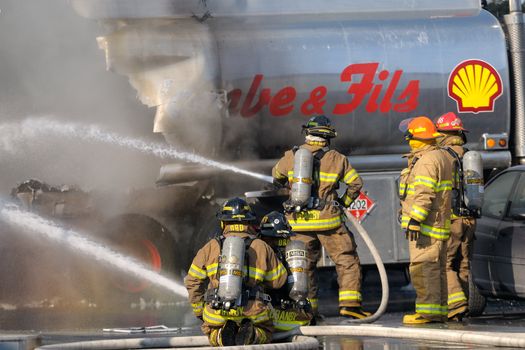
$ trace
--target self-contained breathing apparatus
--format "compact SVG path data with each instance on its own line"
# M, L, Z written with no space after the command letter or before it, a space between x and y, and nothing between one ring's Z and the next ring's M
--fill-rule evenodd
M288 280L289 297L296 303L298 307L303 308L307 306L308 284L308 277L306 273L307 269L307 252L305 243L301 241L290 241L286 247L285 258L287 267L292 275L289 275Z
M463 156L462 161L457 153L447 146L445 149L454 159L455 177L453 180L452 197L452 210L455 215L461 217L472 217L479 218L481 215L481 209L483 202L484 187L483 174L483 168L482 159L480 153L476 151L467 151Z
M221 255L219 256L218 267L219 286L211 291L211 292L206 298L212 309L228 311L246 305L249 299L259 299L266 303L271 301L270 297L259 287L248 287L246 283L249 277L249 261L247 252L254 238L244 238L232 236L227 237L221 236L216 238L221 248Z
M219 278L219 287L212 290L208 290L205 299L213 309L229 311L231 309L236 309L241 306L245 306L250 299L259 299L267 303L270 301L269 296L263 292L261 287L248 288L247 284L249 277L249 260L248 249L255 238L249 237L244 238L233 236L226 237L222 234L215 238L219 244L220 250L217 273ZM236 225L244 227L244 223L250 223L256 220L255 214L250 206L241 198L235 197L225 202L220 210L217 214L217 218L221 221L221 227L225 224Z
M307 149L298 147L293 147L294 157L294 175L292 181L290 199L282 204L286 212L293 212L297 213L305 210L314 209L322 209L326 203L321 199L312 195L318 193L319 185L320 162L326 152L326 149L321 149L314 154Z
M260 233L262 237L274 250L278 258L283 264L287 270L288 275L288 279L285 291L280 291L276 293L278 300L273 301L280 303L275 306L284 310L292 308L308 309L311 305L306 298L308 294L307 258L307 252L305 243L301 241L290 241L289 238L294 235L290 228L285 216L281 213L274 211L265 216L261 222L260 229Z

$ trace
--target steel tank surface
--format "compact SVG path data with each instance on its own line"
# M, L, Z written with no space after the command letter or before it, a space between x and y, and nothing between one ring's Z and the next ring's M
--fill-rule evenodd
M103 18L112 30L98 41L105 51L108 68L129 76L143 103L158 108L153 130L163 133L169 142L206 154L228 159L278 158L284 150L302 142L301 125L312 115L323 113L331 117L338 132L334 145L345 153L356 155L400 154L406 150L399 124L403 119L420 115L435 117L447 111L458 111L469 131L470 148L477 148L481 133L509 132L510 118L509 71L504 34L497 20L487 12L470 4L470 9L427 12L408 9L391 15L376 8L362 13L352 8L338 12L319 9L319 16L312 15L315 1L309 1L302 13L291 13L285 4L281 16L273 5L255 7L211 6L207 12L188 19L191 8L176 8L177 2L163 18L151 18L159 8L142 9L138 4L124 6L118 0L112 11L92 5L90 12L86 1L75 1L76 9L87 17ZM468 104L468 98L476 92L486 97L479 105ZM467 92L459 97L453 86L459 84ZM493 89L482 90L487 81L493 83ZM169 2L156 2L158 6Z

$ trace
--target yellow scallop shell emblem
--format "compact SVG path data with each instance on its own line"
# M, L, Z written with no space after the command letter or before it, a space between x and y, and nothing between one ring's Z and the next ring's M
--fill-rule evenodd
M450 75L448 84L449 96L458 102L458 112L471 112L475 113L482 112L492 112L494 109L494 104L496 100L502 93L502 82L498 72L489 63L479 60L469 60L461 63L456 67Z

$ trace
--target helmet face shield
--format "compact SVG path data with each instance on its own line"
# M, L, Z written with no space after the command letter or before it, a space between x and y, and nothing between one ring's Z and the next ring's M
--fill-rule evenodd
M399 125L399 130L405 133L405 139L408 140L416 139L417 140L434 140L441 135L438 133L434 124L428 117L424 116L417 117L403 120Z

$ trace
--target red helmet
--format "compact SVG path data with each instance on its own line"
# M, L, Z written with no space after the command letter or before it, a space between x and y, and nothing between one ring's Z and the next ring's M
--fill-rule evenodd
M467 130L463 127L463 123L461 119L453 112L448 112L439 117L435 122L437 130L441 132L442 131L446 132L449 131L461 131L466 132Z

